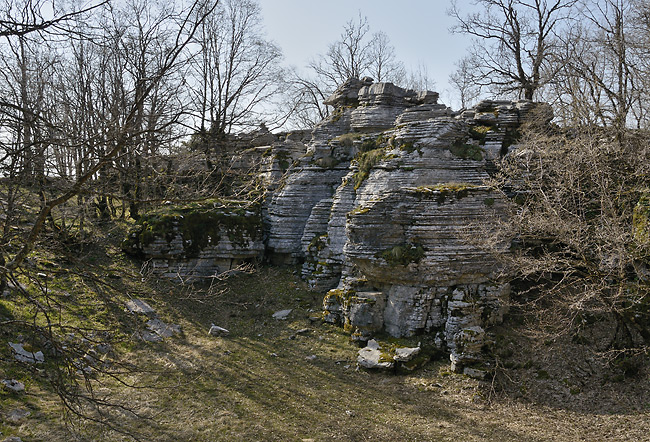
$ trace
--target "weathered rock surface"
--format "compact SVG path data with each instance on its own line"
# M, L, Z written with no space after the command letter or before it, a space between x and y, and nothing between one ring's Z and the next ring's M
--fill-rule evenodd
M529 120L550 121L550 107L524 100L508 101L486 100L458 115L439 102L437 92L419 92L365 78L346 81L325 103L335 108L331 115L312 130L310 141L303 133L299 139L274 140L268 147L253 147L248 154L268 155L268 159L260 162L259 169L270 191L261 213L264 222L251 223L252 213L224 221L225 212L200 222L211 225L209 236L193 237L187 221L169 217L161 234L153 220L134 236L140 240L135 249L151 259L153 271L170 277L178 273L212 274L236 262L265 254L272 263L302 263L302 275L313 288L327 293L323 301L325 321L343 325L357 341L370 342L376 334L385 332L396 338L427 334L439 349L450 352L453 369L481 377L485 372L491 340L489 328L502 320L510 289L496 278L497 268L492 258L471 244L474 224L486 223L505 203L483 185L496 159L506 154L517 140L520 126ZM359 363L365 366L385 363L371 346L364 349ZM407 358L410 354L405 351L397 358Z
M148 329L152 332L163 338L167 338L172 336L177 333L181 332L180 326L175 324L168 324L157 318L149 320L146 324Z
M34 363L39 364L44 362L44 355L42 351L32 352L24 349L23 344L19 343L11 343L10 341L9 345L13 353L14 357L17 361L29 363Z
M214 336L225 336L229 334L229 330L226 329L222 327L218 326L214 324L211 324L211 326L208 332L209 335Z
M381 344L376 340L372 339L367 342L367 346L359 350L357 361L360 367L371 369L382 369L386 370L399 369L405 369L410 372L412 366L409 363L421 353L421 347L400 347L393 345L389 346Z
M6 413L5 417L8 421L13 423L17 423L23 420L31 415L31 411L25 409L17 408L15 409L10 410Z
M25 391L25 384L14 379L5 379L1 381L1 382L6 389L11 391L15 393L19 393Z
M471 245L471 225L488 219L488 215L498 212L504 202L483 185L493 161L506 153L517 138L519 126L530 118L549 119L548 107L527 101L485 101L458 116L439 102L437 93L405 90L389 83L365 84L351 80L327 101L338 109L315 129L302 166L291 171L284 188L273 196L269 204L269 247L274 252L281 252L290 262L303 261L302 274L314 289L330 290L324 300L325 320L343 325L356 340L367 341L380 331L396 337L407 337L423 333L433 336L439 348L450 352L454 370L479 374L491 341L487 328L500 321L506 309L509 287L495 279L496 266L491 257ZM376 352L371 348L364 351L363 364L374 365Z
M275 312L272 316L273 319L280 320L286 320L289 316L293 310L291 309L286 309L279 311Z
M135 313L149 315L155 314L155 311L147 302L140 299L133 299L126 302L126 306L130 313Z
M146 259L149 272L171 278L208 277L230 270L244 262L262 258L265 249L262 239L262 223L260 210L243 206L233 206L221 201L209 201L205 203L183 207L169 207L142 217L123 244L123 249L130 254Z

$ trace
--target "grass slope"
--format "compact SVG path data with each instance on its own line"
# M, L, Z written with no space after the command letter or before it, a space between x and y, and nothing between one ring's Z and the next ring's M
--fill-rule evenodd
M525 382L529 389L520 394L492 394L490 385L450 373L446 361L433 361L414 374L397 376L356 370L356 349L341 329L308 319L320 306L323 295L309 291L290 268L261 267L252 273L237 274L211 285L184 285L139 275L139 263L127 259L117 247L127 226L108 225L92 244L67 250L42 247L31 258L33 272L44 272L55 303L48 308L58 314L64 324L78 325L89 324L101 330L114 346L115 367L131 367L119 379L133 387L104 376L94 381L96 395L130 407L142 417L119 409L109 416L118 427L145 441L378 441L609 441L650 440L650 416L647 408L621 400L618 408L569 406L560 399L537 400L534 392L549 387L554 380L538 374L554 363L539 355L517 330L504 330L502 336L515 350L503 356L515 359L503 373L519 388ZM10 323L0 328L0 377L14 377L26 383L25 395L0 391L1 437L17 435L24 441L122 441L131 437L88 421L63 416L61 406L45 375L14 363L5 343L26 330ZM162 321L181 325L183 332L159 343L145 343L134 336L147 319L124 311L124 301L139 297L154 307ZM0 299L0 316L7 318L29 317L32 308L11 295ZM207 335L211 322L228 329L231 335L221 338ZM7 419L9 411L18 408L29 410L31 415L15 423ZM294 309L286 322L271 319L275 310ZM605 399L617 403L616 394Z

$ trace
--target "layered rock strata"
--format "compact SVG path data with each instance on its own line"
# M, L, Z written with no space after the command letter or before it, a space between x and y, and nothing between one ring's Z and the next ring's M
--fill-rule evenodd
M302 275L313 288L326 293L323 304L325 321L341 324L357 341L366 342L383 333L397 338L423 335L439 349L450 352L453 370L480 377L489 370L490 326L500 322L506 309L509 287L495 278L497 268L492 258L471 243L505 202L483 185L495 160L508 153L518 138L521 125L530 120L549 121L550 107L526 101L484 101L458 115L438 101L438 93L407 90L388 83L373 83L371 79L350 79L325 101L335 109L328 118L314 128L308 141L302 133L299 139L274 139L272 145L249 148L241 167L250 166L258 157L258 175L269 192L262 213L263 223L251 224L252 214L239 220L246 228L233 237L234 224L216 222L213 240L200 239L200 251L191 240L192 255L187 253L187 229L177 221L168 223L169 234L154 235L130 248L153 261L153 269L168 276L183 271L179 266L193 266L195 274L206 274L238 261L266 254L268 260L280 264L302 264Z
M265 249L263 242L261 215L259 209L225 205L220 201L209 202L183 207L167 207L142 217L123 243L123 248L126 252L144 259L147 272L169 278L187 279L214 276L233 269L243 263L261 259Z
M303 262L302 273L313 288L328 292L324 300L325 321L342 324L355 340L367 341L378 334L405 337L422 334L431 336L439 348L450 352L453 369L479 377L487 371L486 358L490 343L489 327L500 322L506 309L509 287L494 278L496 267L491 256L478 250L472 243L472 226L483 223L499 210L503 202L484 185L492 161L506 154L518 137L520 125L533 116L548 121L548 108L528 101L484 101L474 108L457 115L437 101L437 93L409 91L388 83L369 84L367 80L346 82L327 102L337 107L332 116L315 129L306 155L290 174L283 188L270 199L268 250L284 257L285 262Z

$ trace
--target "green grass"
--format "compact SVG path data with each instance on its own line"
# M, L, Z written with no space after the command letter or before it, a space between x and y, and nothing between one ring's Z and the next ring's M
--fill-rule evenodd
M30 273L45 272L52 292L48 313L57 313L64 325L106 331L115 349L112 359L115 371L123 371L119 379L137 388L129 387L106 375L92 380L97 395L128 406L142 415L139 419L125 412L109 413L110 421L143 440L170 441L345 441L380 440L403 441L497 441L510 440L547 441L598 440L604 430L624 429L610 440L641 440L650 429L648 414L623 413L603 419L602 415L576 412L507 400L486 403L491 386L449 372L448 360L430 362L414 373L399 376L356 370L357 348L341 328L308 319L321 309L323 294L311 291L295 275L295 268L258 267L251 273L241 273L211 284L184 285L139 275L140 263L126 258L118 247L127 225L115 224L96 234L95 243L69 251L48 248L45 242L32 257ZM4 342L25 333L29 328L15 325L0 327L0 376L20 379L27 385L27 394L17 395L0 390L1 411L24 407L33 413L20 423L0 422L1 438L17 435L25 441L47 440L52 442L77 440L71 433L82 433L78 440L99 441L131 440L127 436L88 421L62 418L62 406L51 386L47 374L13 363ZM163 321L181 325L183 332L159 343L145 343L132 337L147 318L126 313L123 303L134 296L150 303ZM35 310L23 297L13 296L0 299L0 315L7 318L31 318ZM231 331L227 337L207 336L211 322ZM276 310L294 309L286 322L270 318ZM39 296L32 284L29 293Z

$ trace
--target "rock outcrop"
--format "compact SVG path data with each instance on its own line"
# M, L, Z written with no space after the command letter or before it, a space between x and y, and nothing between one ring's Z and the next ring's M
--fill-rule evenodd
M270 191L261 212L264 224L252 223L253 213L236 220L223 212L214 221L211 239L191 239L188 253L186 221L165 221L171 230L165 235L147 235L147 226L133 236L130 248L152 259L154 270L169 276L188 263L200 274L222 268L222 261L233 262L266 254L270 261L281 264L302 264L302 275L314 289L324 291L324 320L343 325L353 338L364 343L383 333L397 338L426 334L438 349L450 352L453 370L481 377L489 368L490 326L501 322L509 294L509 286L497 280L494 259L471 244L473 225L487 222L505 203L484 185L494 160L506 154L518 137L521 124L533 118L550 119L550 107L527 101L485 101L459 114L439 103L437 92L419 92L365 78L348 80L325 103L334 107L332 115L313 129L310 140L275 138L272 145L256 147L248 151L253 158L256 151L269 159L259 162L260 174Z
M491 257L471 244L471 226L489 219L488 215L498 213L503 201L484 186L492 161L507 153L517 137L520 125L533 116L548 120L548 107L527 101L486 101L458 115L437 101L437 93L406 90L389 83L370 84L367 79L347 81L327 102L337 107L330 118L315 128L305 156L294 166L284 184L268 202L268 252L280 262L302 262L302 274L313 288L327 292L324 301L325 321L342 324L354 339L364 342L381 333L403 338L425 333L433 337L438 347L451 353L452 367L478 377L484 374L491 340L487 328L502 321L509 294L509 286L495 279L496 265Z
M232 269L245 262L262 258L264 251L261 214L259 208L235 205L216 200L180 207L172 206L160 209L142 217L123 244L123 249L130 254L146 259L146 269L153 274L171 278L186 278L209 277Z

